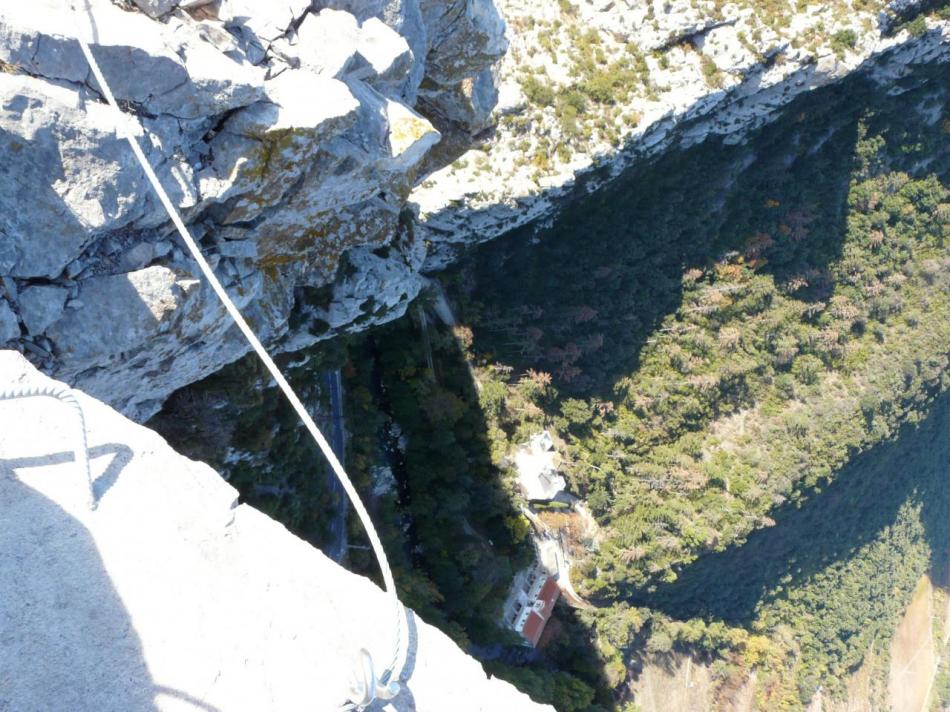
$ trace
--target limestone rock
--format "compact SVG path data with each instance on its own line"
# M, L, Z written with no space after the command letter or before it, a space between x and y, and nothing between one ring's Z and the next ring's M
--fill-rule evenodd
M199 182L202 194L216 203L230 201L220 219L224 224L253 219L266 207L277 203L311 167L318 148L343 131L356 120L360 105L345 84L334 79L286 72L267 83L268 100L257 103L230 116L212 142L214 160Z
M120 259L120 268L124 271L130 272L146 267L156 256L154 247L151 243L145 242L137 244L123 254Z
M142 199L145 193L141 172L123 141L115 135L115 117L108 108L90 100L89 95L50 81L24 76L0 73L0 96L9 97L0 107L0 230L6 236L0 244L0 273L21 277L55 277L78 256L90 238L90 231L117 229L142 216L149 207Z
M743 44L735 26L728 23L711 30L696 41L696 46L701 52L712 60L718 69L734 74L739 74L756 65L758 59L747 46Z
M69 291L59 286L32 286L21 291L18 299L21 316L29 334L34 335L42 334L48 327L60 317L64 310Z
M49 398L33 398L0 404L0 613L5 644L0 647L0 666L5 675L0 700L3 709L138 712L179 709L273 712L338 709L345 700L361 647L369 650L379 671L396 652L395 673L405 691L394 701L373 705L384 712L451 710L455 712L553 712L553 708L535 703L507 682L487 677L480 664L438 630L407 610L398 649L396 612L384 592L370 580L349 572L260 512L237 501L237 491L208 466L177 454L163 439L82 392L74 392L85 417L97 509L90 511L87 478L70 456L78 445L75 411ZM0 350L0 388L50 383L15 352Z
M476 133L492 125L495 119L493 112L499 105L499 94L493 70L488 68L471 78L467 78L452 88L447 88L438 94L438 101L429 105L432 111L438 113L442 119L457 125L465 126L469 132ZM429 96L425 96L428 105Z
M433 28L426 72L427 79L439 85L449 85L472 76L503 56L508 46L506 35L506 24L494 2L489 0L421 0L420 4L427 26Z
M350 251L348 263L354 268L352 274L334 285L333 298L330 308L324 312L325 320L333 327L338 328L347 323L354 321L353 314L358 314L356 321L361 325L378 324L401 315L405 308L420 293L425 281L411 263L387 259L368 247L361 247ZM376 316L368 320L367 316Z
M181 382L192 382L212 373L233 359L233 353L241 353L242 340L229 317L209 287L195 278L190 270L193 266L172 263L168 266L153 266L133 273L88 278L80 283L79 298L83 308L69 311L46 331L46 335L57 347L57 361L52 369L62 378L110 400L119 408L138 418L147 418ZM261 274L241 275L221 262L218 272L235 302L254 321L254 310L248 309L250 301L261 296L263 283ZM263 321L255 325L263 338L273 338L275 325Z
M0 345L18 338L21 336L21 330L16 316L6 301L0 299Z
M185 305L189 295L194 293L198 281L189 274L174 271L166 267L154 266L126 274L88 279L82 282L79 295L84 307L75 313L61 319L49 328L48 333L67 358L77 366L92 365L100 356L116 354L145 346L151 338L168 329L172 318L179 317L175 312ZM108 325L108 333L103 333L101 325Z
M297 51L302 67L319 74L339 79L343 79L356 61L359 30L357 19L350 13L327 8L306 16L298 29L298 47Z
M0 59L33 75L72 82L85 82L89 71L76 39L81 36L89 40L94 54L117 99L137 104L150 114L168 114L181 118L197 118L248 104L262 97L263 72L240 64L222 54L188 27L180 24L167 26L139 14L125 12L106 0L94 0L95 32L90 31L86 14L64 12L61 4L51 0L40 0L31 4L6 3L0 11Z
M357 44L357 53L362 62L350 73L351 77L363 80L386 93L382 87L391 86L398 89L410 70L413 57L407 41L377 18L369 18L360 26Z
M151 17L156 18L160 17L169 13L179 5L180 0L133 0L138 8Z
M75 40L87 37L118 100L138 116L140 145L225 285L266 343L274 345L319 338L394 318L419 291L423 244L406 225L405 202L412 189L439 160L440 133L414 107L420 85L429 73L440 80L427 83L425 107L436 106L442 91L454 122L479 122L493 96L490 73L482 71L499 55L503 23L486 8L491 2L454 2L442 12L424 11L418 0L330 0L318 11L309 0L274 3L234 0L207 3L141 0L145 13L105 0L90 0L95 33L84 10L70 14L55 0L38 0L28 6L8 2L0 10L0 204L0 270L14 314L23 314L17 292L68 279L72 286L66 312L29 320L32 340L53 352L43 367L102 396L136 418L147 418L173 390L213 372L249 349L206 284L194 282L197 268L170 237L175 231L116 128L117 117L102 102ZM342 301L320 319L314 334L286 333L301 287L329 287ZM16 318L4 333L20 336Z
M217 10L217 15L225 24L230 31L237 36L243 51L251 63L256 65L264 62L272 42L286 35L296 21L303 17L310 7L310 0L289 0L285 2L258 2L254 0L221 0Z
M499 98L492 117L477 109L478 84L465 80L428 105L427 84L420 93L426 115L473 127L497 124L482 146L467 152L439 119L435 124L449 137L438 150L461 145L459 161L437 171L414 190L411 201L420 219L416 230L431 247L424 268L433 271L446 266L462 248L552 214L567 195L579 187L591 191L637 161L646 160L674 144L686 147L715 134L727 142L739 142L802 93L835 81L857 70L884 81L895 81L911 62L950 61L950 22L928 19L929 32L912 39L907 31L889 36L874 7L862 6L847 14L831 4L814 4L791 14L787 23L768 23L751 3L742 0L724 5L707 0L573 0L569 3L538 4L532 0L496 0L509 25L510 50L492 71ZM530 78L539 79L556 97L570 91L590 56L602 56L604 67L637 67L640 76L601 105L591 101L575 122L564 121L556 103L529 97L524 87ZM837 32L855 32L855 48L832 47Z
M426 70L428 52L435 32L433 28L426 25L420 7L419 0L321 0L320 6L346 11L351 14L361 23L371 18L378 18L405 39L412 53L412 65L400 91L400 95L410 106L415 103L418 89Z
M250 240L225 240L217 245L218 254L227 257L250 259L255 259L258 255L258 249L256 243Z

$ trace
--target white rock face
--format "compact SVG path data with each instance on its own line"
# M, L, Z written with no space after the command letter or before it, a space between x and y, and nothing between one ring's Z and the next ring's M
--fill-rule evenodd
M362 23L357 42L357 54L364 66L351 74L355 78L362 79L376 86L388 83L395 84L394 89L407 74L412 62L413 56L407 41L377 18L372 17Z
M68 290L57 286L41 286L28 287L20 292L18 302L21 315L28 332L32 334L42 334L60 315L64 309L68 295Z
M27 712L172 712L197 709L248 712L334 710L345 701L360 649L366 647L380 669L392 658L395 616L385 594L369 580L350 573L261 513L237 502L237 492L206 465L179 456L158 436L83 393L76 393L86 418L97 510L88 509L88 482L73 457L78 435L74 411L50 398L0 401L0 610L4 642L0 649L0 709ZM460 650L447 636L414 616L398 658L397 672L405 692L391 702L374 708L394 712L453 710L460 712L539 712L553 708L538 705L504 681L488 678L478 663ZM0 388L48 381L14 352L0 350Z
M425 270L440 270L462 249L551 214L580 179L598 168L610 176L673 145L688 146L716 134L738 142L802 93L829 84L857 70L882 65L899 69L909 63L950 60L950 23L929 19L930 32L912 39L906 31L889 37L878 13L894 12L884 0L875 0L858 10L839 2L815 4L800 10L787 7L782 16L767 18L755 0L740 0L724 5L703 0L573 0L540 4L531 0L498 0L497 4L509 24L510 49L496 70L499 99L492 118L499 123L492 137L465 153L459 160L431 175L410 196L430 248ZM599 104L587 98L585 109L567 120L561 103L587 76L584 65L602 68L603 87L615 93ZM586 183L593 190L603 178Z
M118 117L103 103L76 40L87 38L117 99L140 120L139 141L173 200L209 255L219 275L266 342L308 343L341 329L360 328L398 316L420 288L421 244L399 217L409 193L424 175L441 134L413 107L418 88L431 73L427 96L431 107L491 64L504 49L504 26L489 0L441 3L437 14L416 0L359 0L316 11L308 0L279 3L233 0L210 3L140 0L142 12L128 11L107 0L91 0L94 29L84 9L73 13L55 0L0 5L0 276L9 280L0 332L3 342L15 341L50 372L97 393L139 419L152 414L171 391L209 374L248 351L191 263L127 145L116 133ZM315 321L288 336L287 321L303 286L328 287L342 299L313 311ZM351 249L356 251L344 274L338 267Z
M358 20L351 13L329 9L324 9L317 13L312 13L306 16L298 29L298 42L297 55L303 67L319 74L339 79L343 79L356 61L359 32Z

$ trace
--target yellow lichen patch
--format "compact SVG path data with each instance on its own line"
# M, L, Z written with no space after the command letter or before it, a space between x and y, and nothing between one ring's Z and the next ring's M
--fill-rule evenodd
M310 160L314 149L313 137L298 129L289 129L266 133L261 136L257 149L248 155L239 157L230 172L230 182L255 187L251 190L244 192L227 217L227 222L238 222L251 219L264 208L277 202L288 187L304 169L304 162Z
M400 104L394 102L390 104L388 111L390 126L390 134L389 138L391 155L395 157L400 156L426 135L436 133L434 127L426 120Z
M262 270L279 270L283 268L292 268L300 273L326 280L332 279L337 270L341 256L349 248L361 245L383 244L389 240L396 230L395 222L398 218L385 211L377 211L357 205L337 211L329 211L312 215L308 223L279 230L272 230L261 236L258 244L259 256L258 263Z

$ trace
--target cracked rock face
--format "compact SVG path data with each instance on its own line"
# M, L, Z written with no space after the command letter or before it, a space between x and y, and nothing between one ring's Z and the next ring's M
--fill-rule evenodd
M481 92L477 111L457 109L459 88L475 82L505 50L504 24L490 0L427 3L420 0L366 0L272 3L255 0L136 0L133 4L92 0L92 16L67 10L56 0L0 6L0 312L0 346L18 348L49 373L100 396L135 418L147 418L171 392L242 356L248 350L185 251L127 144L117 133L121 121L105 103L76 40L87 39L120 105L138 119L138 141L227 289L266 343L277 349L301 346L348 328L361 328L399 316L421 287L424 252L403 211L410 191L438 163L431 156L442 135L416 108L421 93L431 117L445 104L451 130L464 137L476 132L491 110ZM299 314L293 334L287 331L292 310Z

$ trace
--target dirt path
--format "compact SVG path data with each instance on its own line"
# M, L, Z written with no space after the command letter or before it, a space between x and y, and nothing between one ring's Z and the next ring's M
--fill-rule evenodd
M526 507L522 507L522 512L535 527L535 544L537 548L539 559L549 572L557 573L557 583L565 600L574 608L591 608L590 604L577 594L570 579L570 570L571 560L567 553L564 543L558 533L550 528L535 514Z

